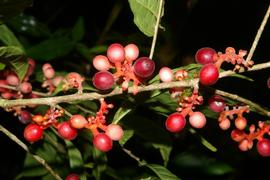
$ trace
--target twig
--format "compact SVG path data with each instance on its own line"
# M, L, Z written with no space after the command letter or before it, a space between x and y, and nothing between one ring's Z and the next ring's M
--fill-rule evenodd
M28 153L36 160L42 165L43 165L45 169L47 169L50 174L54 177L55 177L56 180L64 180L48 165L44 159L37 155L32 154L29 150L27 146L12 133L5 128L1 125L0 126L0 131L1 131L13 141L21 147Z
M264 17L258 30L252 45L251 50L250 48L249 53L246 59L246 61L252 60L251 59L254 53L256 48L261 36L265 26L268 20L270 13L270 5L269 3L268 9Z
M141 161L140 158L135 155L129 150L123 147L122 148L125 153L126 153L132 158L137 161L140 166L142 166L146 165L146 163Z
M154 52L157 38L159 26L161 17L161 15L164 3L164 0L160 0L159 8L157 18L157 20L154 31L154 35L152 41L150 53L149 58L152 59L153 57Z

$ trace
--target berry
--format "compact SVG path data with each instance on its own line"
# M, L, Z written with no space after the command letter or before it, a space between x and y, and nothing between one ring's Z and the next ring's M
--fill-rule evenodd
M32 118L31 113L29 111L23 110L22 110L18 116L19 121L24 124L27 124L31 122Z
M112 44L108 47L107 52L107 56L109 60L113 63L120 62L124 61L125 57L125 52L124 48L121 44L115 43L113 44Z
M147 57L140 57L140 58L136 60L133 67L134 67L134 73L138 76L142 78L146 78L150 77L153 73L155 69L155 65L154 61L153 61Z
M65 139L72 140L76 138L77 134L77 129L74 128L70 126L71 125L67 122L63 122L59 124L58 129L58 134Z
M9 92L2 92L1 94L2 98L6 99L10 99L14 97L15 95L13 93Z
M139 50L137 46L138 45L132 44L128 44L128 45L124 47L125 54L125 58L130 61L132 61L138 58L139 54Z
M43 131L42 127L36 124L28 124L24 130L24 137L27 141L31 142L35 142L41 139L43 135Z
M236 117L235 124L236 128L240 130L246 129L245 128L247 124L247 120L243 117L238 117L237 119Z
M190 125L195 128L201 128L205 126L206 122L206 118L204 114L198 111L199 112L194 112L190 115L189 120Z
M37 114L38 115L34 115L32 118L33 121L37 123L40 123L44 121L44 117L41 115Z
M52 68L51 64L47 63L43 65L42 68L44 75L47 79L50 79L54 77L55 73L54 69Z
M63 81L64 77L62 76L57 76L53 78L52 81L53 85L56 87Z
M111 138L110 140L110 138L107 134L101 133L99 134L98 134L94 137L93 142L94 146L101 151L106 152L112 149L113 143Z
M102 71L98 72L94 75L93 80L93 84L97 89L102 90L106 90L111 89L114 84L114 79L113 75L110 72L106 71Z
M250 148L248 148L249 143L247 139L243 139L239 144L239 146L238 146L240 150L245 151L246 151Z
M207 64L203 66L200 71L199 75L200 79L200 83L207 86L208 85L212 85L216 83L219 77L219 72L217 68L214 64Z
M78 114L77 115L73 115L70 119L70 121L69 119L71 125L73 128L80 129L84 128L84 126L88 123L86 119L82 116Z
M1 80L0 78L0 85L8 85L8 82L5 80ZM8 90L8 89L0 87L0 92L7 92Z
M270 76L267 81L267 86L270 90Z
M179 132L184 128L186 124L186 120L183 116L183 115L177 112L176 113L172 113L174 114L169 115L165 123L165 126L167 130L174 133Z
M239 142L243 140L244 138L243 134L244 136L244 132L238 129L234 129L231 133L231 137L234 141Z
M260 155L264 157L269 157L270 155L270 140L264 138L264 139L258 141L257 144L257 150Z
M28 93L32 92L32 85L28 82L22 82L19 86L19 88L20 92L24 94L28 94Z
M10 85L15 86L19 85L19 81L20 83L18 76L14 74L9 74L6 78L7 83Z
M230 120L228 119L224 119L226 120L222 120L219 124L219 125L222 130L226 130L230 128Z
M93 65L97 70L101 71L105 71L109 70L111 66L109 61L107 57L103 55L98 55L94 57L93 61Z
M170 68L166 67L162 67L159 72L159 77L162 82L170 82L172 81L174 77L173 72Z
M195 57L195 59L197 63L201 64L205 64L214 63L214 56L216 53L217 52L213 49L209 47L205 47L200 49L196 52Z
M222 112L224 109L226 105L223 98L221 96L217 95L213 95L208 101L209 108L213 111L216 112Z
M69 174L65 179L66 180L80 180L80 176L77 174L71 173L73 174Z
M109 136L110 138L111 139L115 141L119 141L123 136L124 133L122 127L116 124L111 124L107 126L105 134Z

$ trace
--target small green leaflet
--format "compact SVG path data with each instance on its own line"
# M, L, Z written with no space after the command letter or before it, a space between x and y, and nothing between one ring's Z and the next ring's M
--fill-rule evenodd
M22 50L23 48L23 47L16 37L15 37L14 33L5 25L3 24L1 25L0 26L0 43L1 41L4 45L9 46L16 46L21 48Z
M124 146L124 145L134 134L134 130L124 130L124 134L120 141L119 142L120 145L123 146Z
M156 164L146 164L146 167L150 168L161 180L179 180L181 179L172 173L167 169L163 166Z

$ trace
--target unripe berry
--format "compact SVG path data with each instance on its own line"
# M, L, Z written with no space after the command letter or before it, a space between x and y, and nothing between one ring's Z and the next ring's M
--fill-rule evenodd
M222 130L226 130L230 128L230 120L228 119L226 119L222 121L219 123L219 125Z
M139 54L139 50L137 46L138 45L132 44L128 44L128 45L124 47L125 54L125 58L130 61L132 61L138 58Z
M31 142L35 142L41 139L43 135L43 131L42 127L36 124L28 124L24 130L24 137L27 141Z
M51 64L47 63L43 65L42 68L44 75L47 79L50 79L54 77L55 73L54 69L52 68Z
M174 76L173 72L170 68L166 67L162 67L159 72L159 77L162 82L169 82L173 81Z
M28 94L28 93L32 92L32 85L28 82L22 82L19 86L19 88L20 92L24 94Z
M93 61L93 65L97 70L101 71L105 71L109 70L111 66L109 61L107 57L103 55L98 55L94 57Z
M32 118L31 113L29 111L23 110L22 110L18 116L19 121L24 124L27 124L31 122Z
M88 123L86 119L81 115L77 114L78 115L74 115L69 119L71 120L69 120L72 127L77 129L81 129L84 128L87 123Z
M63 122L59 124L58 129L58 134L65 139L70 140L72 140L76 138L77 134L77 129L74 128L70 126L71 125L67 122Z
M265 138L263 139L258 141L257 144L257 150L260 155L264 157L269 157L270 155L270 141L269 139L265 139Z
M119 125L115 124L111 124L107 126L105 134L109 136L111 140L112 139L114 141L118 141L122 138L124 133L122 127Z
M195 128L201 128L205 126L206 124L206 118L204 114L198 111L196 112L194 112L190 115L189 120L190 125Z
M212 96L208 101L208 104L210 109L215 112L222 112L224 109L226 105L224 100L221 96L217 95Z
M155 65L154 61L150 59L147 57L142 57L138 58L135 62L133 68L134 66L134 73L138 76L142 78L146 78L150 77L153 73L155 69Z
M216 83L219 77L219 72L217 68L214 64L208 64L204 65L201 69L199 75L201 85L202 84L208 86L208 85L212 85Z
M44 121L44 117L41 115L37 114L38 115L34 115L32 118L33 121L37 123L40 123Z
M19 81L20 83L18 76L14 74L9 74L6 78L7 83L12 86L16 86L19 85Z
M99 133L101 134L98 134L94 137L93 142L94 146L101 151L106 152L112 149L113 143L109 136L103 133Z
M112 44L108 47L107 52L107 56L109 60L113 63L120 62L124 61L125 57L125 52L124 48L121 44L115 43L113 44Z
M165 122L165 126L168 131L175 133L179 132L183 130L186 124L186 120L183 116L183 115L177 112L175 113L174 113L168 116L167 120Z
M236 128L240 130L246 129L245 128L247 124L247 122L246 118L242 117L238 117L237 119L236 117L235 124Z
M53 78L52 81L53 85L56 87L63 81L64 77L62 76L57 76Z
M93 80L93 84L97 89L102 90L106 90L111 89L114 84L114 79L113 75L110 72L106 71L102 71L98 72L94 75Z
M249 143L247 139L243 139L239 144L238 146L240 150L245 151L249 150L248 145Z
M216 53L217 52L213 49L209 47L205 47L200 49L196 52L195 57L195 59L197 63L201 64L205 64L214 63L214 56Z
M69 174L65 179L66 180L80 180L80 176L77 174L71 173L73 174Z
M244 138L244 132L238 129L234 129L231 133L231 137L234 141L239 142L243 140Z

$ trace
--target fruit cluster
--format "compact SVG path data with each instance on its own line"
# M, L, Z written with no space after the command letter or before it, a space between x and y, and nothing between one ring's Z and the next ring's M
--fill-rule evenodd
M107 56L102 55L98 55L94 57L93 62L93 66L99 71L94 75L92 80L94 85L97 89L105 91L111 89L115 83L121 84L123 91L127 90L130 81L133 81L133 94L138 94L138 85L141 84L150 77L154 72L155 68L155 64L152 60L147 57L142 57L138 58L139 56L139 51L138 47L134 44L129 44L124 47L121 44L115 43L109 46L107 50ZM114 71L112 74L109 70L114 69Z

